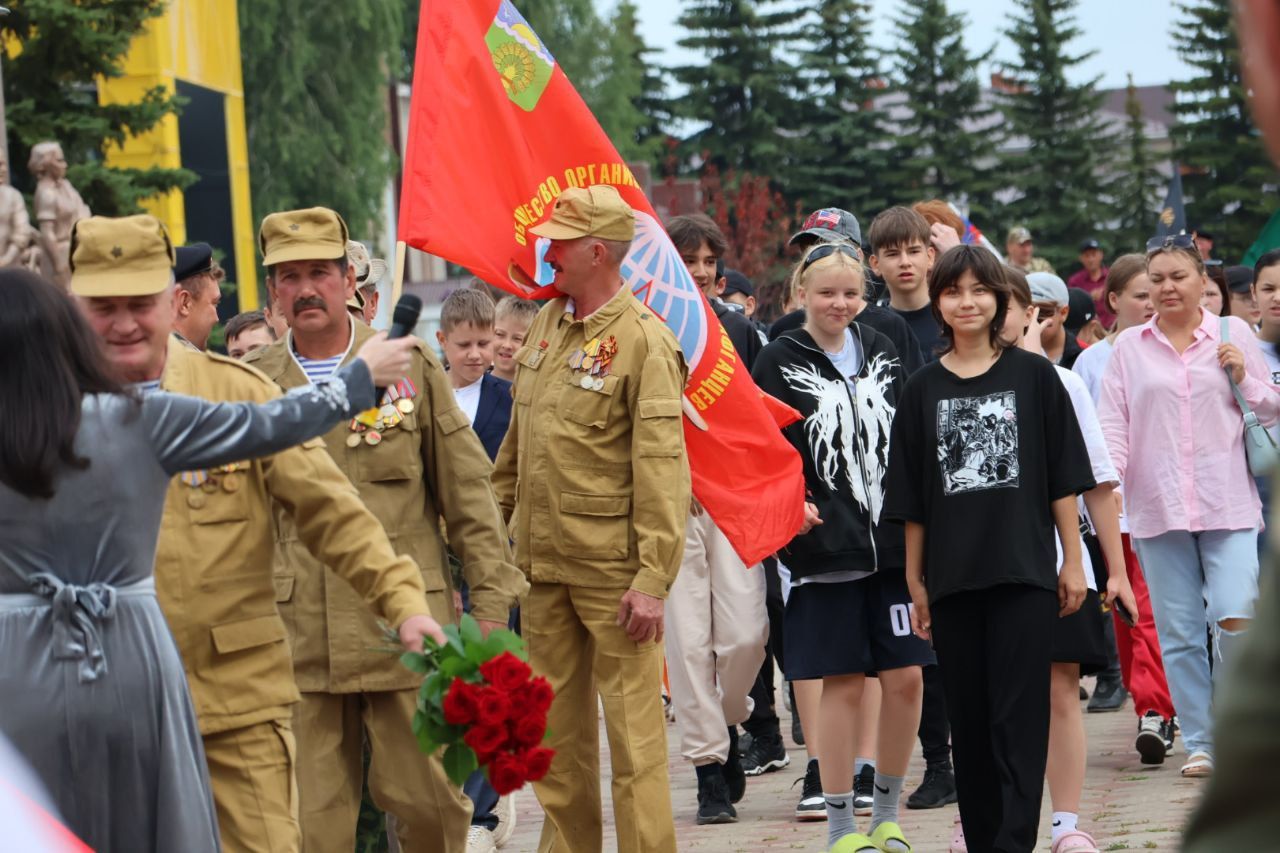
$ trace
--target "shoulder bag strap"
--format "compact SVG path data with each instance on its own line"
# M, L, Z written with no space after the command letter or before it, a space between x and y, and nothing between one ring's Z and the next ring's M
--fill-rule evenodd
M1254 415L1251 409L1233 378L1229 369L1224 368L1224 372L1227 374L1232 392L1241 411L1247 417ZM1221 330L1221 343L1230 343L1229 334L1229 318L1224 316L1220 318Z

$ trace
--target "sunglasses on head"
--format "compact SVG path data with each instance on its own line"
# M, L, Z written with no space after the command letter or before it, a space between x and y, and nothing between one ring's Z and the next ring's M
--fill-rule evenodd
M815 262L839 252L861 263L861 257L856 247L851 244L842 242L833 242L821 244L811 249L806 255L802 262L801 268L802 272Z
M1175 235L1170 235L1162 237L1153 237L1146 243L1146 251L1148 255L1158 252L1173 249L1189 249L1195 245L1193 235L1183 233Z

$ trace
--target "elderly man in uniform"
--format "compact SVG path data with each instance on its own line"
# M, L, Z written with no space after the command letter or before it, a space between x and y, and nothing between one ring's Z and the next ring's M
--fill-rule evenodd
M299 796L304 843L307 853L353 850L361 795L363 747L366 737L371 751L367 782L375 805L396 817L397 834L405 853L452 853L465 849L471 807L447 779L439 756L421 756L412 727L420 678L383 651L381 630L347 586L334 583L333 573L299 546L296 522L278 515L279 547L276 564L279 605L291 635L295 674L303 698L294 716L299 748ZM491 463L455 399L445 372L433 354L419 342L408 376L387 389L379 406L323 437L329 453L346 473L399 552L413 557L421 567L433 615L442 622L453 620L442 518L448 530L448 544L461 560L475 615L484 631L506 626L509 612L528 586L512 562L507 534L490 481ZM261 224L260 237L271 297L290 321L288 335L245 359L282 387L295 387L330 375L375 333L348 315L344 306L355 290L355 269L347 261L348 228L337 213L324 207L270 214Z
M382 258L371 258L368 249L359 241L349 240L347 244L347 252L348 262L355 268L356 286L356 296L361 306L361 318L366 325L372 325L377 315L380 297L377 286L387 269L387 263Z
M299 700L284 625L276 608L277 598L289 591L273 583L271 564L274 542L271 520L272 501L297 520L297 537L357 590L363 605L398 628L406 645L420 645L423 632L440 633L430 616L420 573L410 558L397 557L384 533L318 439L267 458L183 473L173 479L166 500L155 566L158 598L182 657L203 738L223 846L228 853L297 851L300 845L291 708ZM162 248L138 246L126 221L95 217L80 221L73 232L71 286L122 379L214 401L264 401L279 395L279 389L256 371L230 359L190 349L173 336L173 280L153 286L132 271ZM111 260L111 268L77 263L80 258Z
M563 295L542 307L519 350L511 425L499 453L494 482L515 539L517 562L533 583L522 610L524 634L533 668L548 677L557 694L548 718L549 745L557 751L549 774L533 787L546 814L539 851L601 851L603 836L596 706L602 700L613 765L613 799L619 853L658 853L676 850L668 777L665 724L660 695L664 603L681 563L691 480L683 440L680 403L687 370L674 335L632 293L620 277L620 265L634 236L634 214L611 186L567 189L556 201L550 220L530 230L552 241L544 256Z

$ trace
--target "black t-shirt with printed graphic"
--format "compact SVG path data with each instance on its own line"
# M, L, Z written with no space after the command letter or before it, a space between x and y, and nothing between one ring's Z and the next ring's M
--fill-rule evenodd
M1047 358L1010 348L984 374L964 380L935 360L911 376L898 403L892 431L883 517L924 524L925 530L924 575L931 603L953 593L1012 583L1057 590L1056 552L1051 502L1095 486L1088 454L1069 396Z

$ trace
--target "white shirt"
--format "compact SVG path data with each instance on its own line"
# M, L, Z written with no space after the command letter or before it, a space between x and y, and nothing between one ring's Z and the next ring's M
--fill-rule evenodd
M1095 404L1100 400L1103 376L1114 349L1113 343L1108 339L1104 339L1095 343L1079 354L1072 369L1084 382Z
M1118 479L1098 419L1093 399L1083 379L1071 371L1055 365L1055 369L1070 397L1089 456L1095 482L1099 485L1109 484L1118 485ZM1098 586L1090 556L1081 540L1082 561L1088 588L1097 592ZM1062 566L1063 557L1060 539L1055 535L1059 573ZM1082 498L1078 498L1079 512L1087 518Z
M483 376L474 382L461 388L453 388L456 401L466 415L473 426L478 412Z

